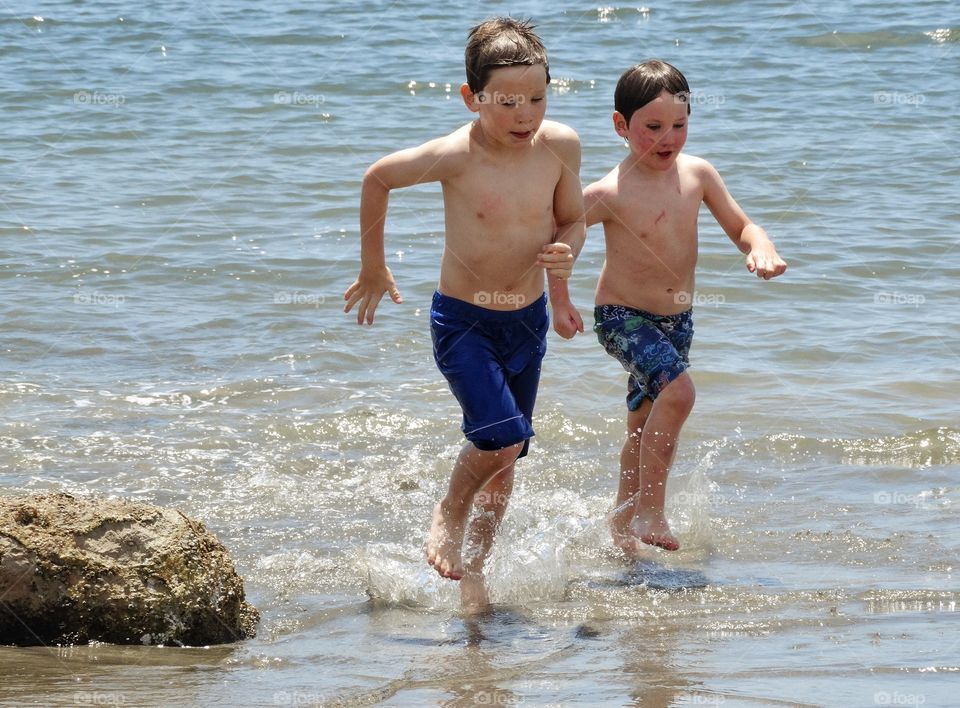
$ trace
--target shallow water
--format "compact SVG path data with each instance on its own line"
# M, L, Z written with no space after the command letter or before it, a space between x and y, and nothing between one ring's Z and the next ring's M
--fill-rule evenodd
M0 648L2 705L310 705L319 704L952 705L960 662L957 505L960 501L958 262L958 17L950 3L687 3L646 8L529 2L466 9L415 2L317 5L166 2L157 7L55 2L2 8L0 42L4 176L0 194L0 490L122 496L172 506L203 520L231 550L263 620L258 638L232 647ZM609 122L615 79L631 63L656 55L680 66L695 89L688 151L712 160L745 210L773 235L791 270L777 282L758 283L710 217L703 213L692 373L699 394L670 480L668 513L684 547L628 567L613 551L603 522L615 490L625 377L590 336L549 343L530 457L524 460L490 571L495 611L469 621L458 614L455 586L432 575L419 553L430 509L444 488L461 441L457 407L432 362L426 315L443 245L439 189L427 185L392 195L386 252L407 304L382 306L375 327L359 329L339 308L358 266L357 203L363 169L384 152L425 141L470 119L457 100L465 31L484 15L533 15L550 52L554 84L547 116L573 125L582 137L584 184L601 177L624 154ZM591 230L571 291L588 321L603 252L600 230Z

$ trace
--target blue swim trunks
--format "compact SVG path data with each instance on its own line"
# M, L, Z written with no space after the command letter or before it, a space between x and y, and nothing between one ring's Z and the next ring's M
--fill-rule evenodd
M435 360L461 407L463 414L462 429L466 438L480 450L497 450L523 442L524 446L518 457L525 457L533 434L532 419L549 324L545 294L532 304L513 311L492 310L438 293L434 293L431 310L431 330Z
M660 391L690 366L688 356L694 332L692 309L675 315L657 315L621 305L599 305L594 309L595 324L594 329L601 344L610 355L617 359L629 373L627 404L629 411L638 410L644 397L655 400Z

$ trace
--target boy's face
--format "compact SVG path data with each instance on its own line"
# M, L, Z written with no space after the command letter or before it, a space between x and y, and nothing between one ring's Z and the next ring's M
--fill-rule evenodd
M461 88L461 94L468 108L477 113L485 135L492 140L507 146L529 145L540 127L545 116L547 87L546 70L543 65L519 65L494 69L482 91L473 93L465 83Z
M671 94L664 90L659 96L634 112L628 125L624 116L615 110L613 120L616 132L628 142L632 155L644 165L655 170L665 170L674 164L687 138L688 118L688 103L683 96Z

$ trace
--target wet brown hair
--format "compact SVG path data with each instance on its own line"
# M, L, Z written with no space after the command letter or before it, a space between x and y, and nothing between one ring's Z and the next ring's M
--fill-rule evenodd
M546 50L542 41L534 31L534 27L529 20L518 20L507 17L498 17L482 22L469 31L465 55L467 83L471 91L475 93L481 92L487 83L491 72L496 68L520 65L543 65L547 75L547 84L550 82L548 59Z
M687 105L687 115L691 113L689 84L683 74L673 66L661 60L649 60L632 67L622 74L615 89L615 110L624 116L628 124L635 111L653 100L665 90Z

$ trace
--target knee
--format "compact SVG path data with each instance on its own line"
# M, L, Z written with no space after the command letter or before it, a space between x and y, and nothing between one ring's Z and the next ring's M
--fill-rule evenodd
M657 397L657 402L661 407L666 406L678 415L685 417L691 412L695 403L696 395L694 386L689 376L683 374L666 386Z

